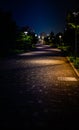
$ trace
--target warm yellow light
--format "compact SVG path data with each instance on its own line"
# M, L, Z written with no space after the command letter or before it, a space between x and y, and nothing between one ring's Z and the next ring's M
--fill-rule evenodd
M31 64L32 63L40 65L51 65L60 64L64 64L65 62L61 60L54 60L50 59L52 60L46 59L48 60L44 59L46 60L42 59L38 59L40 60L31 60Z
M78 80L74 77L58 77L58 80L61 81L76 81Z

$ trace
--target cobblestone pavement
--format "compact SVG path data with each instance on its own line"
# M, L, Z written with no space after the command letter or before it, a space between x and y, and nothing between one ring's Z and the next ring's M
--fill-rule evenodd
M12 58L8 58L6 59L0 60L0 97L1 101L0 106L0 127L3 128L21 128L22 130L26 128L28 129L31 128L47 128L49 129L50 127L55 130L57 128L65 129L76 130L78 126L79 114L79 81L75 73L65 57L62 55L61 51L55 48L51 48L45 45L41 45L37 44L37 50L32 52L24 53Z

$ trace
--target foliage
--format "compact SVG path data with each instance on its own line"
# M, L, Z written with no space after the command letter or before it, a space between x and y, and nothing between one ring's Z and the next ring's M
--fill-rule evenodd
M12 14L9 12L5 12L0 10L0 55L6 55L11 51L9 50L15 49L16 45L16 28L17 28L16 24L12 18Z
M64 32L64 38L63 36L65 46L70 46L70 52L71 50L72 54L75 54L75 50L74 52L75 46L75 33L77 33L76 36L77 34L76 38L77 36L77 56L79 52L79 48L78 50L79 46L79 15L78 10L74 10L76 11L71 11L67 13L66 20L66 24L65 28L66 28Z
M74 62L74 66L78 69L79 69L79 59L76 59Z
M35 37L35 33L29 30L32 30L28 27L23 27L19 32L17 36L17 49L20 49L21 51L21 49L25 51L30 50L35 48L35 44L37 43L38 39L39 38ZM23 33L27 31L27 34ZM25 30L26 29L28 30Z
M71 62L74 62L75 58L72 56L69 57L69 58Z
M55 37L54 32L49 32L51 33L44 38L45 44L47 44L53 47L55 46Z
M75 68L79 69L79 57L76 58L76 60L74 56L70 56L69 58L71 62L72 62L75 67Z
M56 34L55 39L55 44L58 46L62 46L63 44L63 34L64 33L60 32ZM61 39L60 37L61 35Z

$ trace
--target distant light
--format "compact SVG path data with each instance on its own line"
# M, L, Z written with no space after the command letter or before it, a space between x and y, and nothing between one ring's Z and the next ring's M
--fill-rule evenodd
M73 12L72 14L76 17L79 13L79 12Z
M35 37L37 37L37 34L35 34Z
M44 39L44 36L42 36L42 39Z
M27 31L23 33L25 34L26 36L28 32Z
M40 40L40 35L38 37Z
M46 35L49 36L49 34Z
M60 40L62 37L60 34L59 36Z

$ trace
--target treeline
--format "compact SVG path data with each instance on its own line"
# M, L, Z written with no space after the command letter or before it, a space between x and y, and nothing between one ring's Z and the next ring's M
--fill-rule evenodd
M64 39L64 44L65 46L69 46L69 49L70 53L75 55L75 51L76 51L76 55L78 55L79 53L79 10L74 10L76 11L69 11L67 14L66 19L66 23L64 33L64 37L63 41Z
M0 11L0 55L3 55L8 54L8 53L10 50L15 48L16 34L16 23L13 21L12 16L10 12L5 12L1 10Z
M60 32L55 35L53 31L51 32L50 33L50 34L44 37L46 38L44 38L45 44L48 44L53 47L58 47L58 46L63 44L63 34L64 33Z
M78 56L77 55L79 56L79 11L78 9L74 11L68 11L66 16L65 27L64 32L60 32L55 35L54 34L52 31L48 36L46 36L44 40L45 40L45 44L49 44L53 46L59 47L66 52L67 55L74 55Z
M31 28L27 26L25 27L20 28L20 27L17 26L15 21L13 20L11 12L7 12L0 10L0 57L3 56L9 55L12 54L23 51L28 51L26 50L34 48L37 41L38 40L35 34L35 32L33 32ZM25 33L26 31L27 33L27 34Z

